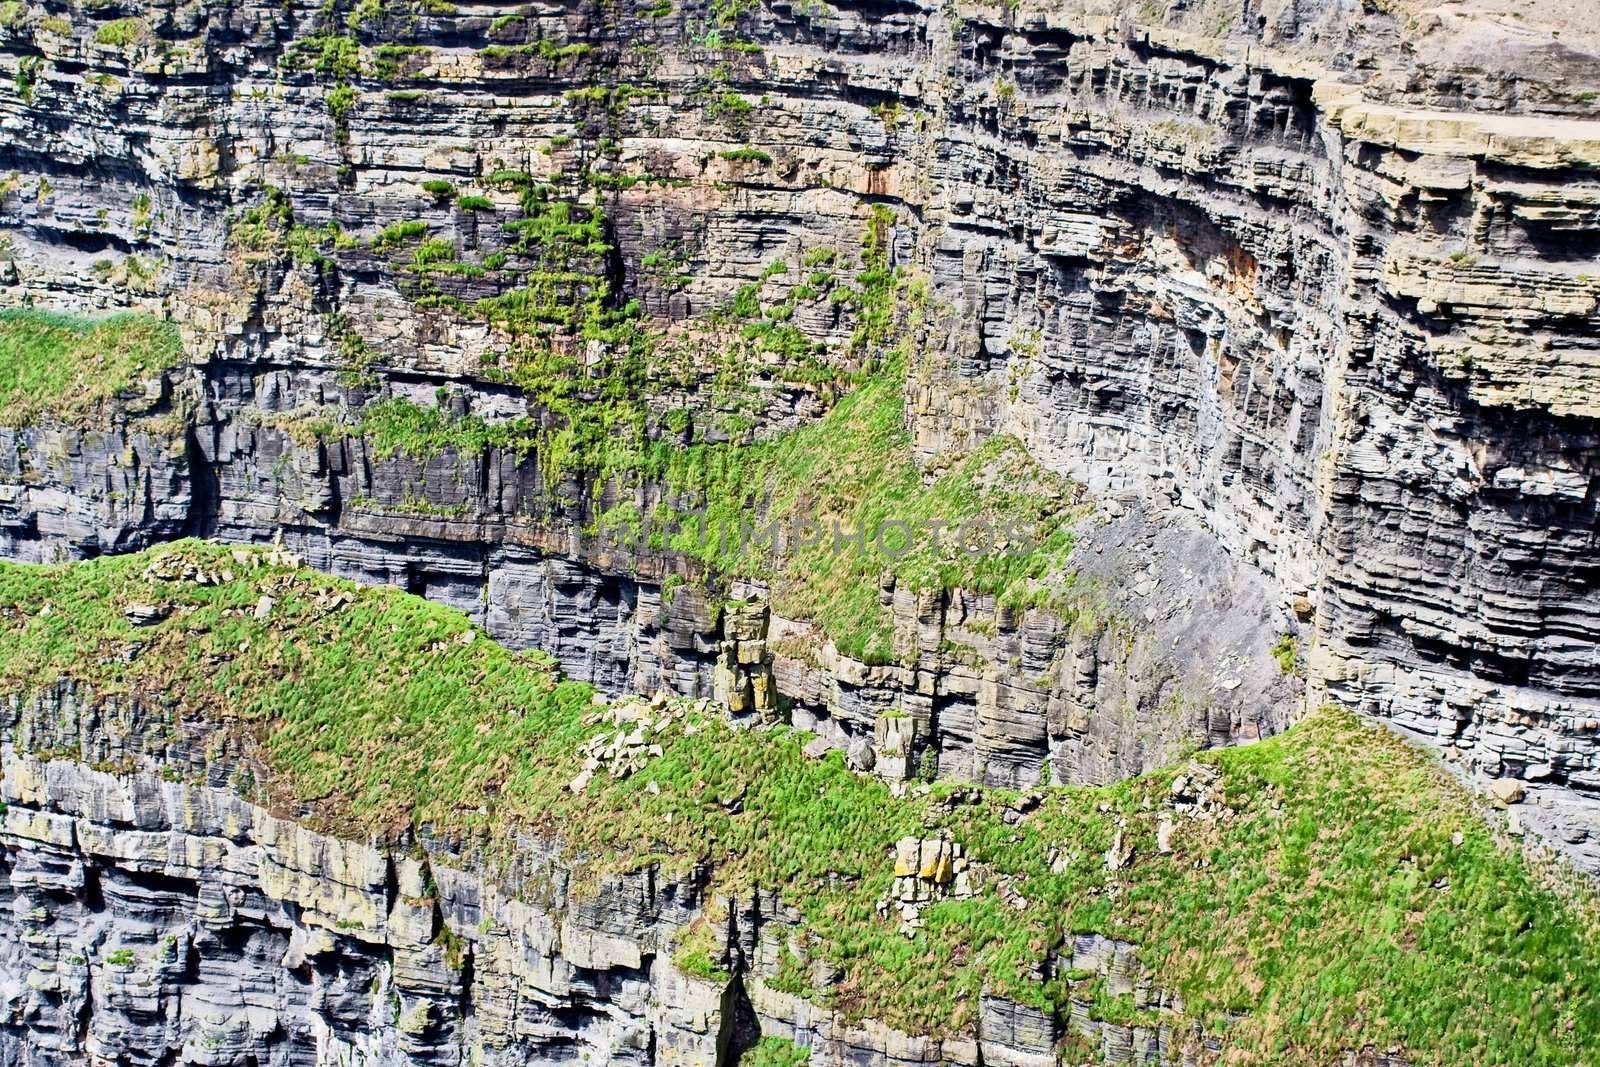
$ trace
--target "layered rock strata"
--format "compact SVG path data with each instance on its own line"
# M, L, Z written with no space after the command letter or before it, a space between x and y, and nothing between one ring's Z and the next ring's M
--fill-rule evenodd
M231 5L4 9L5 303L163 311L183 323L189 357L89 427L58 420L0 432L0 550L33 561L117 552L188 532L255 542L280 535L319 567L460 605L510 644L542 647L609 692L671 689L791 718L892 778L929 774L1007 785L1110 781L1195 744L1243 741L1281 726L1298 690L1269 653L1279 640L1310 691L1388 718L1479 772L1534 782L1535 824L1590 856L1600 729L1596 361L1600 314L1600 125L1589 116L1599 78L1586 38L1533 25L1487 33L1471 12L1358 13L1336 4L1183 5L1160 26L1081 10L868 3L588 7ZM506 946L469 936L484 911L397 903L403 863L370 850L349 861L282 864L292 891L261 872L276 833L315 856L338 849L225 800L140 777L140 801L90 773L6 758L16 786L7 879L24 969L8 972L11 1003L74 1004L25 1016L42 1049L115 1055L165 1047L165 1020L207 1000L150 994L172 980L205 990L203 959L249 960L245 1020L218 1011L216 1062L244 1062L253 1032L312 1035L267 1045L355 1052L347 1020L382 1008L361 991L401 989L402 1014L367 1030L362 1055L427 1057L443 1026L473 1025L523 1056L717 1057L722 1025L667 1018L665 1003L708 1019L726 989L702 989L648 958L652 924L688 919L692 885L623 930L596 919L555 948L561 911L506 914ZM363 431L364 411L398 399L450 419L554 421L551 398L503 373L516 345L497 312L531 289L541 313L631 314L670 339L639 384L657 439L757 441L815 420L880 353L855 343L861 316L810 289L808 253L831 248L856 272L864 231L926 296L926 316L904 316L908 426L928 471L1002 434L1103 502L1082 525L1074 562L1096 613L1016 610L978 592L881 587L900 655L885 665L846 656L810 623L764 612L759 582L711 589L692 562L667 551L618 552L588 535L620 490L578 483L553 457L487 443L408 454ZM708 316L755 286L815 348L806 376L769 349L729 366ZM1039 1055L1056 1039L1013 1005L986 1005L984 1063ZM978 1050L881 1035L836 1039L869 1062L977 1062ZM516 1008L439 962L458 937L528 986ZM182 956L155 927L113 948L107 914L198 916ZM612 342L555 324L551 345L583 375L611 374ZM210 848L242 866L234 899L211 902L187 856ZM53 956L50 908L109 948L100 965ZM307 917L345 876L369 940ZM772 1025L807 1027L802 1004L775 1008L752 977L745 994ZM172 811L218 811L198 832L172 830ZM1117 1058L1168 1039L1112 1033ZM627 489L645 510L665 491L644 481ZM139 981L108 960L129 947ZM108 817L72 798L103 795Z
M66 683L4 706L0 900L14 919L0 926L0 1061L34 1065L104 1062L140 1064L600 1063L702 1067L733 1062L759 1032L792 1040L818 1063L1051 1065L1069 1031L1113 1060L1151 1060L1204 1045L1186 1024L1120 1026L1091 1018L1087 1002L1062 1020L1001 998L986 996L972 1036L938 1041L871 1024L856 1025L770 984L800 917L769 891L711 901L704 869L669 877L657 866L597 878L571 866L558 841L519 840L512 861L492 875L442 842L420 839L410 847L329 837L240 798L251 764L199 719L178 727L134 701L104 700ZM1104 979L1155 1019L1182 1004L1153 986L1129 944L1084 934L1054 966ZM728 918L717 945L736 969L715 980L684 973L674 962L673 945L713 905Z

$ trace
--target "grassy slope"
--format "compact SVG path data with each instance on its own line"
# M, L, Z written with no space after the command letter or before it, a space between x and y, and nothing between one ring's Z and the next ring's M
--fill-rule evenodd
M585 455L606 456L611 473L652 480L669 488L679 509L644 517L631 501L610 510L598 525L613 537L647 529L658 535L676 526L669 545L718 574L769 579L774 609L790 617L814 621L848 654L873 663L894 660L892 618L879 599L879 582L888 574L918 590L960 588L996 594L1012 604L1043 603L1060 587L1072 545L1075 487L1038 465L1014 437L994 437L925 483L904 424L904 372L896 360L866 379L819 420L763 442L680 445L617 434L615 424L637 422L631 415L596 415L606 426L571 422L563 432L581 432ZM433 455L449 449L473 455L490 446L538 451L524 424L489 424L473 417L457 419L400 400L369 406L361 427L379 454ZM994 532L994 550L983 551L983 535L975 530L971 554L956 547L954 533L945 533L939 550L923 524L932 519L955 526L979 518ZM774 523L791 532L799 520L812 520L819 544L795 551L769 552L754 539L769 537ZM1029 531L1028 543L997 549L1009 523ZM917 537L908 544L899 528L886 532L881 547L873 538L889 522L908 524ZM844 536L868 530L866 549L846 541L834 548L834 530ZM598 412L631 410L603 397L593 404ZM752 544L740 547L741 524L752 530Z
M99 410L109 398L151 373L177 364L183 352L177 326L146 315L126 313L93 320L49 312L18 309L0 311L0 426L26 426L44 415L79 423Z
M722 573L770 578L774 609L789 617L813 620L847 653L871 663L893 660L893 623L879 599L879 583L886 574L918 590L958 587L996 594L1018 603L1042 600L1045 575L1060 574L1072 546L1073 486L1037 465L1014 438L996 437L924 485L904 423L902 377L892 372L868 380L817 422L766 442L743 446L697 446L669 453L664 460L665 483L706 509L705 530L687 520L670 544ZM765 536L775 521L791 532L801 520L811 521L818 545L772 555L757 543L741 550L737 535L743 522ZM953 524L978 519L995 531L995 548L970 554L956 546L953 533L943 533L939 548L921 525L930 519ZM998 550L1006 523L1019 523L1030 531L1032 544ZM918 534L908 542L901 528L885 529L885 523L905 523ZM867 530L866 549L846 540L852 533Z
M1341 713L1322 712L1278 740L1200 757L1219 770L1230 814L1212 823L1180 822L1171 854L1157 851L1154 830L1176 769L1105 789L1056 789L1018 826L1003 819L1010 793L966 790L970 802L945 806L946 788L897 800L880 781L850 775L836 756L815 763L801 757L803 734L732 731L713 721L691 739L676 736L644 772L620 783L602 777L582 798L569 793L592 691L557 677L541 657L504 651L454 611L387 589L365 589L265 562L257 553L186 543L141 554L49 569L0 564L0 684L12 691L65 675L113 690L155 691L257 738L276 793L320 800L335 829L380 830L422 820L464 835L510 825L562 833L598 867L707 859L724 885L775 884L807 915L807 951L835 961L845 978L826 994L839 1009L914 1030L951 1031L971 1025L977 993L986 986L1041 1005L1089 998L1104 1017L1135 1018L1133 1006L1070 974L1041 985L1027 973L1066 933L1097 930L1136 941L1160 982L1183 992L1190 1015L1217 1031L1233 1008L1249 1012L1227 1030L1244 1063L1336 1063L1343 1048L1403 1046L1421 1063L1565 1064L1600 1061L1600 936L1590 895L1547 889L1518 856L1498 847L1461 792L1425 755ZM945 827L1031 902L1018 913L989 890L972 900L936 905L917 941L907 941L874 911L890 880L892 841L927 824ZM210 573L217 585L148 577L146 567L178 556ZM164 623L134 630L122 613L132 601L171 607ZM1111 873L1102 859L1120 822L1133 862ZM795 959L779 979L798 991L805 963ZM742 812L732 815L717 801L745 790ZM253 616L263 592L277 601L264 623Z

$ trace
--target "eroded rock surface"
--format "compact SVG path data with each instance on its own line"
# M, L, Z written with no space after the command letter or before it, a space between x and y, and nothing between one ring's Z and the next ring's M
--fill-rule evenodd
M770 985L801 918L769 889L715 902L728 921L717 945L734 969L714 981L685 973L674 964L673 943L711 905L704 869L669 877L656 865L599 877L570 866L560 842L522 838L492 873L440 841L353 841L318 833L245 800L250 763L202 719L173 724L134 701L105 700L66 682L0 708L1 749L0 900L10 918L0 929L0 1058L9 1063L375 1064L380 1063L723 1064L750 1043L741 1020L811 1050L815 1063L1054 1065L1056 1044L1071 1030L1097 1047L1137 1049L1141 1058L1202 1044L1188 1026L1118 1026L1090 1018L1085 1003L1064 1020L997 997L985 997L974 1036L943 1041L857 1024ZM1086 934L1055 967L1108 976L1116 992L1136 993L1141 1010L1181 1009L1181 1002L1153 987L1129 944Z
M1533 783L1534 822L1594 856L1592 798L1600 790L1600 129L1592 29L1542 21L1513 25L1495 6L1364 13L1341 4L1179 5L1161 26L1091 4L986 9L920 4L314 7L259 4L7 8L1 40L6 303L88 310L141 307L176 317L188 360L122 400L104 423L0 429L0 552L35 561L122 551L187 533L262 542L277 535L320 568L460 606L518 646L538 646L610 693L663 689L785 714L891 778L935 774L1023 788L1135 774L1198 742L1225 745L1273 732L1302 697L1270 650L1287 636L1308 695L1390 718L1474 771ZM387 449L360 432L361 411L398 398L451 417L542 418L541 402L494 370L511 343L495 322L459 312L536 279L564 306L637 302L637 314L681 340L674 369L641 385L656 410L690 416L687 441L772 436L828 409L828 387L785 375L768 352L735 400L718 390L725 368L695 322L766 279L767 302L790 301L793 324L841 375L863 364L855 321L826 299L801 298L807 253L821 247L855 251L876 207L890 211L885 256L925 286L929 311L912 327L905 405L919 458L930 467L1006 433L1098 500L1074 556L1095 611L1015 610L975 592L884 588L897 657L878 664L844 655L808 622L760 610L760 583L733 588L758 606L729 616L686 560L666 551L619 552L588 535L616 496L573 483L546 457L488 444L421 455ZM94 776L58 793L107 791L108 823L36 784L11 808L14 969L6 995L74 1005L40 1047L105 1055L169 1048L159 990L178 980L206 988L197 936L271 987L230 995L272 1006L273 1022L223 1013L207 1062L244 1062L255 1025L346 1049L342 1025L376 1010L369 989L405 988L400 1020L359 1039L425 1056L464 1017L462 972L439 966L441 922L473 942L473 973L533 974L526 1008L472 995L520 1055L667 1058L667 1049L714 1047L712 1031L651 1014L653 1001L705 1017L721 992L666 994L636 928L576 934L556 961L551 911L482 949L468 936L486 912L401 910L395 931L367 941L309 919L304 897L336 890L341 873L320 859L283 876L308 888L261 888L271 833L219 790L209 800L142 778L137 804ZM139 963L127 973L52 956L50 922L117 942L91 903L168 916L136 940ZM531 217L517 190L549 178L548 201L597 215L604 241L528 251L501 224ZM363 851L349 907L389 931L393 860ZM913 1039L848 1036L883 1062L976 1061ZM250 211L285 202L312 251L241 229ZM469 270L430 271L419 240L387 244L383 231L418 219ZM236 900L213 899L194 854L242 866ZM568 335L555 346L587 370L605 347ZM1015 1006L994 1006L996 1032L1032 1034ZM192 837L169 826L173 810L210 811ZM660 485L630 490L646 512L666 497ZM491 206L429 194L436 181Z

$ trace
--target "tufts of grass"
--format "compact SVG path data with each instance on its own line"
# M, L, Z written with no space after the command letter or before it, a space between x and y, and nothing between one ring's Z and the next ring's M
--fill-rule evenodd
M362 410L356 432L367 439L376 455L384 459L402 455L414 458L424 458L452 451L460 455L476 455L491 447L514 452L531 450L530 427L522 422L491 424L474 416L455 418L437 407L429 408L403 398L392 398L368 404Z
M560 677L541 654L514 653L487 639L459 612L386 588L362 588L287 566L267 551L184 542L136 554L52 567L0 564L0 688L25 693L48 679L77 678L103 698L134 693L177 714L206 716L259 758L269 800L309 805L312 824L342 833L386 835L425 825L489 861L524 833L550 836L588 873L659 863L672 872L708 868L720 892L774 886L803 916L777 980L841 1013L933 1035L971 1032L982 994L1002 994L1064 1016L1074 1000L1102 1019L1139 1017L1098 978L1044 965L1087 931L1133 941L1155 982L1183 995L1185 1020L1206 1027L1238 1061L1339 1065L1362 1047L1399 1048L1415 1063L1509 1063L1538 1067L1594 1062L1600 1055L1600 911L1591 889L1559 883L1497 840L1464 791L1424 752L1346 713L1324 708L1282 736L1105 788L1054 788L1020 821L1012 792L940 785L896 798L883 782L849 773L838 753L813 761L801 753L808 736L788 729L733 730L714 715L689 716L697 731L663 735L663 753L629 779L600 778L573 795L593 690ZM964 844L982 873L977 896L933 904L915 941L875 910L891 881L895 840L938 832ZM718 977L723 952L709 922L682 937L674 955L687 970ZM1194 819L1170 809L1175 778L1208 782L1210 816ZM161 605L163 621L136 629L124 613L130 603ZM806 960L826 960L842 977L826 988L811 988ZM1111 871L1103 855L1118 840L1128 860ZM1163 852L1157 826L1175 820Z
M703 917L694 922L679 939L673 955L673 963L684 973L709 981L726 981L730 976L724 965L724 939L719 938L711 922Z
M397 248L426 234L430 226L423 220L415 219L394 223L387 226L373 239L371 247L374 253L383 253Z
M904 376L892 366L851 392L819 421L764 443L659 448L654 456L665 482L688 504L706 511L703 528L698 519L671 537L668 545L724 574L759 575L771 581L773 608L787 617L814 620L844 653L867 662L884 663L894 660L892 613L881 602L879 588L886 575L917 590L963 588L995 594L1012 605L1058 604L1072 542L1075 487L1039 467L1015 438L998 436L925 483L904 424ZM770 552L774 527L790 549Z
M740 1061L741 1067L805 1067L810 1061L810 1051L796 1045L790 1040L768 1036L763 1038L754 1046L745 1052Z
M117 18L100 26L96 32L95 39L98 44L116 47L126 47L144 41L149 35L149 26L144 20L136 17Z
M1270 653L1284 674L1298 674L1299 638L1292 633L1286 633L1280 635L1271 648Z
M87 425L103 412L108 400L146 378L177 364L183 356L181 337L176 325L144 314L124 313L98 319L27 309L0 311L0 426L26 426L48 416L78 425Z

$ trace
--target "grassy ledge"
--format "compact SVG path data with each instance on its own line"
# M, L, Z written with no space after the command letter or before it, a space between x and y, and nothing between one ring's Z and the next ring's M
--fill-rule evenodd
M176 325L143 314L124 313L93 319L30 309L0 310L0 425L14 427L27 426L46 416L81 425L103 409L107 401L144 378L178 364L182 357L181 339Z
M892 368L851 392L820 420L768 442L662 450L661 479L679 498L705 510L705 525L687 521L667 543L715 572L768 579L774 609L787 617L814 621L844 653L866 662L885 663L895 659L893 622L878 592L888 578L919 591L960 588L995 594L1013 605L1048 603L1060 587L1073 541L1075 486L1039 466L1016 439L997 436L924 482L904 420L904 378ZM924 525L932 520L956 526L972 520L995 534L983 551L968 553L951 530L931 538ZM759 542L774 524L792 533L808 522L817 543L774 555ZM1012 525L1027 529L1028 543L998 548ZM751 544L740 545L740 525L753 526ZM848 540L865 530L865 546Z
M882 782L849 774L839 757L804 759L805 735L786 729L734 731L709 714L661 736L664 752L625 780L599 775L581 796L570 791L595 707L590 688L559 677L543 656L507 652L458 613L388 588L359 588L285 565L269 553L186 542L138 554L52 568L0 564L0 685L17 693L59 676L80 679L103 693L145 693L255 744L271 799L312 802L325 829L381 833L420 823L476 842L489 860L514 829L556 835L592 870L708 863L722 889L776 885L806 918L777 984L845 1013L932 1035L969 1031L984 990L1064 1013L1075 1000L1100 1017L1138 1022L1142 1012L1095 977L1039 967L1074 934L1095 931L1134 942L1158 984L1183 994L1186 1015L1225 1041L1232 1063L1340 1064L1348 1050L1402 1048L1415 1064L1565 1065L1600 1061L1600 931L1592 893L1558 886L1496 840L1465 794L1426 754L1346 714L1325 709L1281 737L1101 789L1050 788L1025 799L1007 791L937 786L896 798ZM896 839L943 832L966 847L981 875L976 896L933 904L913 941L875 909L891 883ZM839 969L841 980L819 991L805 977L819 957ZM708 974L724 965L710 940L684 948ZM1176 804L1204 782L1203 817ZM153 607L161 622L133 626L129 606Z
M846 654L871 664L895 661L893 616L880 600L879 587L889 579L918 591L960 588L993 594L1010 607L1048 606L1065 612L1072 589L1069 567L1079 488L1038 464L1015 437L996 437L927 477L917 465L904 415L905 375L897 359L867 378L815 422L764 441L688 445L661 440L639 442L627 460L627 477L663 488L672 502L647 515L629 498L600 516L595 530L627 544L650 535L652 547L675 549L716 576L762 579L770 584L773 608L787 617L812 621ZM525 423L489 423L472 416L455 418L401 399L369 404L360 428L378 456L436 454L449 449L474 456L489 448L534 450ZM596 433L587 455L620 448L622 439L609 427ZM970 552L958 543L957 529L976 521ZM1026 541L1006 542L1007 529L1026 530ZM799 531L814 542L797 548L788 539ZM777 552L771 542L775 527L789 548ZM929 535L927 522L947 524L937 537ZM849 540L865 530L864 544Z

